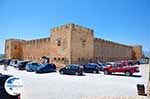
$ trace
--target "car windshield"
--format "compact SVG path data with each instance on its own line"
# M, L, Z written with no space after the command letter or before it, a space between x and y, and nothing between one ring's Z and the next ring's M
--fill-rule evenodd
M102 63L103 66L107 66L107 64L106 63Z
M36 69L40 69L48 65L49 64L39 64L39 67Z

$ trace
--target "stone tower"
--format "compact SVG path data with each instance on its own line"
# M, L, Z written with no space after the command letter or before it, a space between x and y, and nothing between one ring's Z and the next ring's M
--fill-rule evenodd
M71 49L71 36L72 26L74 25L70 24L65 24L67 25L62 25L62 26L51 29L51 50L50 50L52 62L60 65L63 64L61 65L66 64L70 64L71 62L71 53L70 55Z
M56 28L53 28L51 31L51 54L52 60L53 62L62 63L62 62L66 64L77 63L84 63L89 60L93 58L94 44L93 30L73 24L67 24Z
M23 55L22 57L23 54L22 49L23 44L25 41L17 39L9 39L5 41L5 53L6 53L5 57L8 59L22 59Z
M94 53L94 41L93 30L88 28L83 27L78 25L73 24L72 26L71 33L71 63L77 63L81 64L85 63L83 64L90 62L88 61L92 61Z
M142 50L142 46L140 45L134 45L133 47L132 45L132 50L133 50L132 54L132 58L136 60L137 59L138 59L142 58L143 54Z

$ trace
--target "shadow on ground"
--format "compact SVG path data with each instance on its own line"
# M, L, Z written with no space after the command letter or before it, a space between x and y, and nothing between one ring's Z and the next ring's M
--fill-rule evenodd
M137 75L127 76L124 74L112 74L110 75L116 76L120 76L131 77L135 77L139 78L143 76L141 75Z

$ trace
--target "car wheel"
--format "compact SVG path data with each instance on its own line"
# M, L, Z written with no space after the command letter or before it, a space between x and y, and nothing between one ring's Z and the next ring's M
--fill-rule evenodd
M64 74L64 72L62 71L60 71L60 74Z
M80 74L78 72L74 72L76 73L74 74L78 76Z
M96 73L99 74L100 73L99 69Z
M105 75L108 75L109 73L106 69L104 72Z
M126 71L125 74L126 76L130 76L132 74L128 71Z

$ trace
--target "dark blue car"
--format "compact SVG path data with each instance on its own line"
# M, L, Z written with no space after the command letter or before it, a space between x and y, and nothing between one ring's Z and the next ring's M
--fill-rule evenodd
M101 69L102 71L102 66L99 65L95 63L89 63L85 65L84 66L84 70L83 68L84 72L89 73L100 73Z
M26 69L25 67L26 71L31 72L33 72L37 70L37 68L41 66L41 64L35 62L31 62L26 64Z
M63 68L62 68L59 70L60 74L64 74L77 75L83 75L83 70L81 66L80 65L72 64L67 66Z
M41 66L37 68L35 72L38 73L43 73L56 72L56 65L54 64L41 64Z

